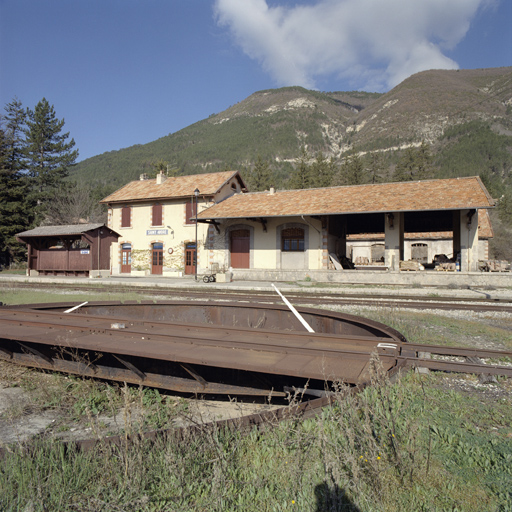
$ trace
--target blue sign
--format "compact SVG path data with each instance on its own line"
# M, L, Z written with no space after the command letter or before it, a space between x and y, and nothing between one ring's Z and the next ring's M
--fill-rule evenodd
M166 235L168 234L168 230L166 229L154 229L152 230L147 230L146 233L147 236L153 235Z

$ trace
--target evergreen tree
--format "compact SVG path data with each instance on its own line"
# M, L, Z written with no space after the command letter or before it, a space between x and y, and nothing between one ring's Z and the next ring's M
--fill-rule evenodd
M311 184L311 173L310 156L304 144L301 148L301 154L299 158L298 165L296 168L289 181L288 188L293 189L305 189L310 188Z
M34 110L27 109L27 127L25 131L26 138L25 153L25 164L31 184L31 198L37 205L36 212L39 218L43 213L47 203L51 199L53 191L59 188L63 179L67 177L70 169L78 156L78 151L73 149L76 142L72 139L68 141L69 133L61 133L65 121L57 119L54 108L44 97L36 106Z
M361 159L358 155L351 155L344 158L335 180L335 185L358 185L365 182L365 171L363 163Z
M413 148L407 148L405 152L400 159L396 166L393 176L393 180L398 182L409 181L413 181L415 178L415 173L417 165L416 158L416 153Z
M1 193L0 208L0 264L4 266L8 265L15 261L25 259L26 246L16 240L16 234L29 228L33 220L31 205L27 202L28 180L21 168L24 141L23 136L23 131L25 120L25 112L20 102L16 99L6 105L4 119L3 117L4 126L0 128L0 189Z
M273 175L270 166L269 162L262 159L262 158L259 154L258 156L248 180L248 187L250 191L261 191L269 189L273 185L272 181Z
M429 146L423 141L421 145L416 149L411 147L407 148L405 152L400 159L396 167L392 178L396 181L405 181L422 180L431 178L433 174L432 163L432 157Z
M416 179L420 180L431 179L433 176L433 170L432 166L433 158L430 150L430 146L425 143L427 142L423 141L417 151L417 166Z
M312 188L327 187L331 186L333 177L333 160L329 161L324 157L323 152L319 151L316 158L311 167L311 183L310 185Z
M382 154L375 152L371 154L368 167L368 173L369 183L373 184L382 182L383 180L381 173L382 173L382 169L383 165L382 160Z

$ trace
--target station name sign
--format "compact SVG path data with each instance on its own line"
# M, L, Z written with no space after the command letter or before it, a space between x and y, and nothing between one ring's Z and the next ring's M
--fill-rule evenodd
M168 230L166 229L154 229L152 230L147 230L146 233L147 236L153 235L166 235L168 234Z

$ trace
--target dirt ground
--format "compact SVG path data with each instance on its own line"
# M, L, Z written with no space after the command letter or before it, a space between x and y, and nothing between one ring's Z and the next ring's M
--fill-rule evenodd
M84 414L79 420L69 412L69 404L51 405L41 395L41 387L48 381L48 385L55 385L55 379L65 381L69 377L51 375L37 370L21 367L5 361L0 361L0 446L25 441L36 436L55 437L66 441L93 438L109 435L116 435L124 431L129 431L142 422L143 408L133 403L117 409L115 414ZM278 406L261 403L244 403L231 400L205 400L187 399L166 394L162 395L166 407L176 411L172 416L171 425L177 427L205 424L214 421L226 419L235 419L244 416L278 408ZM27 389L26 383L30 382L34 376L39 388ZM63 381L61 387L66 388Z

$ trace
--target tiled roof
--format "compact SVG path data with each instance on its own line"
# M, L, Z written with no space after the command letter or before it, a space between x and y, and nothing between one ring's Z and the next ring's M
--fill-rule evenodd
M210 196L216 194L227 181L234 176L238 175L238 171L225 171L223 172L174 177L169 177L162 184L157 184L156 179L132 181L102 200L101 203L134 202L148 200L179 198L193 196L196 188L200 190L200 196Z
M198 217L204 219L241 218L255 218L300 215L317 215L409 211L448 210L471 208L489 208L494 206L494 202L478 177L362 185L313 189L295 190L241 194L236 194L200 213Z
M64 225L52 226L43 226L19 233L15 236L20 237L32 237L51 236L55 236L78 235L101 227L105 227L103 223L97 223L93 224Z
M478 220L478 233L479 239L488 239L494 237L489 215L487 210L484 209L479 211ZM453 239L453 231L439 231L437 232L404 232L404 239ZM385 233L360 233L358 234L350 234L346 237L348 241L358 241L385 240Z

